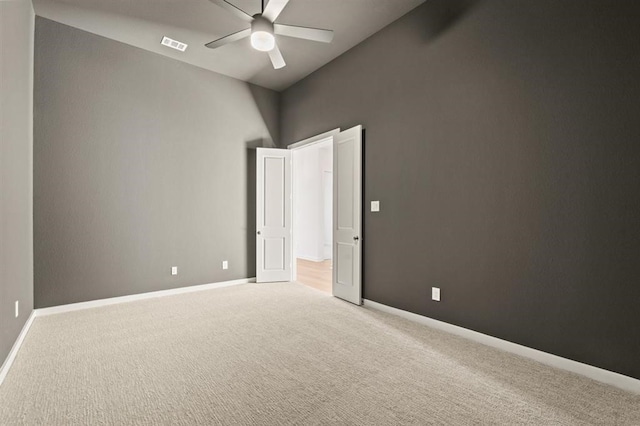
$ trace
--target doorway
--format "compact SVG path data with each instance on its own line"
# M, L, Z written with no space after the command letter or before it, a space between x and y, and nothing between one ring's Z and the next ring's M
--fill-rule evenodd
M293 252L298 282L329 294L332 294L332 234L333 212L333 136L323 139L292 150L293 188L293 211L294 222L293 226L294 244Z
M300 254L303 260L322 262L327 261L326 241L322 229L330 223L332 233L330 245L331 295L357 305L362 305L362 169L363 129L361 124L343 131L337 129L291 145L287 149L257 148L256 185L256 283L298 281L296 253L298 234L294 225L308 217L303 213L297 214L293 206L301 194L305 195L311 191L301 188L294 192L293 165L293 152L326 141L331 147L333 192L332 197L328 197L329 170L318 167L321 171L319 181L326 179L325 184L319 183L320 191L313 191L321 199L332 199L332 206L321 200L311 216L316 217L312 230L320 237L315 241L316 255ZM332 211L332 216L323 217L322 210ZM298 169L303 172L309 168L298 164Z

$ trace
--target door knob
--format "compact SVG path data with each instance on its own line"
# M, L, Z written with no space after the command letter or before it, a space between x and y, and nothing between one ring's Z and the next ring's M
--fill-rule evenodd
M261 231L257 231L257 235L261 235Z
M358 241L359 239L359 237L357 236L355 236L353 237L354 241Z

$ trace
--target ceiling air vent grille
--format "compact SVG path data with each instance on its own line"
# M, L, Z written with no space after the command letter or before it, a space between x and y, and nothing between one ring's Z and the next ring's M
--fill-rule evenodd
M187 44L174 40L165 36L162 40L161 43L163 45L183 52L187 49Z

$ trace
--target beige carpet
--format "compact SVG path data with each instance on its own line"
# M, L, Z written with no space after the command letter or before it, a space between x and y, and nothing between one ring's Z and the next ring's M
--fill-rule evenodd
M0 425L207 424L352 424L367 425L390 424L552 424L556 425L593 424L640 425L640 396L636 395L388 315L347 304L315 290L294 283L251 284L37 318L0 390Z

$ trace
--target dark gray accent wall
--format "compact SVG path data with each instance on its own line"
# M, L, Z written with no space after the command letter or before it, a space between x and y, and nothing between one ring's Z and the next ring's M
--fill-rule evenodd
M431 0L284 92L281 100L282 140L285 145L334 128L362 124L367 128L365 201L381 200L381 213L365 212L364 247L365 298L640 379L640 173L640 3L633 1L504 0L473 2ZM430 301L431 286L441 287L442 302Z
M260 145L271 146L277 137L277 93L48 20L37 17L35 47L34 223L35 241L35 303L37 308L255 276L255 187L247 180L256 157L250 150ZM179 275L171 276L171 266L178 266ZM229 260L229 270L222 270L222 260Z
M0 1L0 366L4 362L33 309L33 236L32 201L33 97L33 46L34 14L31 1ZM20 302L19 317L15 317L15 300Z

